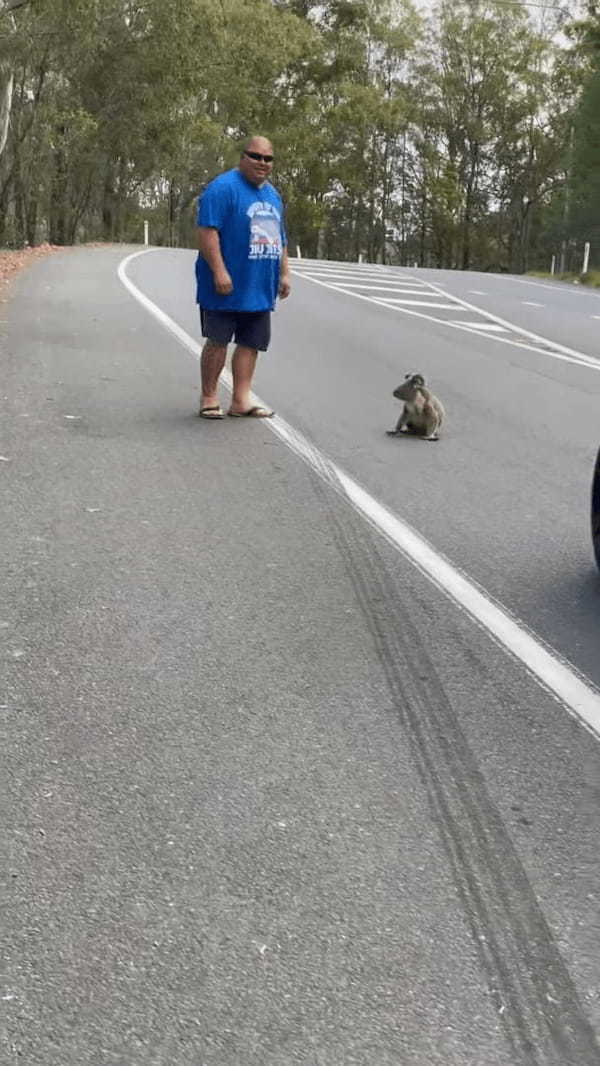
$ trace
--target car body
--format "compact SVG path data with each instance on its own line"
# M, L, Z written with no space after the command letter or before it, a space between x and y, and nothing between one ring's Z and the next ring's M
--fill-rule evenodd
M592 539L596 562L600 570L600 450L599 450L596 461L592 485L591 510L591 523Z

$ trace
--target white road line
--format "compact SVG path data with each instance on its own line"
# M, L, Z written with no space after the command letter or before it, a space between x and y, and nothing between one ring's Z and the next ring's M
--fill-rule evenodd
M462 608L502 646L525 665L532 675L596 736L600 738L600 692L554 651L546 646L516 618L455 567L414 530L375 499L284 420L276 416L265 424L298 455L325 481L349 500L356 510L445 594ZM199 359L199 344L134 285L126 274L126 266L135 258L163 249L144 249L125 258L119 265L118 276L130 293L173 334L195 358ZM229 389L233 385L228 371L224 376ZM266 407L257 395L253 395L252 402Z
M459 321L456 323L473 329L482 330L493 332L508 332L506 327L500 326L494 323L463 321Z
M395 271L371 269L369 270L351 270L342 268L338 268L334 270L324 270L319 267L307 268L300 270L292 264L291 268L294 274L301 276L308 274L317 276L330 277L338 276L351 277L355 279L368 278L374 278L378 279L400 281L412 284L425 284L425 282Z
M545 306L545 305L537 302L529 301L522 301L522 304L526 306L536 307L537 308L541 308Z
M422 295L424 290L416 286L410 288L398 287L393 283L383 282L374 285L361 282L350 282L344 281L343 283L345 288L359 289L369 291L394 292L417 295L420 294Z
M399 309L405 306L417 306L435 309L455 310L457 309L455 304L435 302L428 300L417 300L401 298L388 297L381 297L377 302L393 306L400 305Z
M561 360L571 362L588 367L595 370L600 370L600 361L590 356L551 340L530 330L521 327L489 311L484 310L461 298L455 296L454 299L463 307L487 319L505 327L511 332L519 336L527 337L542 346L541 354ZM540 352L540 348L524 344L519 340L492 335L492 339L496 340L500 343L513 344L524 349ZM444 289L432 283L428 283L431 289L441 296L447 295ZM455 328L467 328L458 326Z
M488 295L486 292L478 290L468 290L469 294L484 296Z
M372 281L379 285L406 285L406 281L400 277L392 277L391 274L387 274L383 277L377 274L325 274L318 271L303 272L293 271L294 277L313 277L326 278L331 281L341 281L348 285L361 285L362 283L367 285ZM425 287L423 281L419 286L414 282L410 281L407 283L417 289Z
M547 283L506 275L486 274L486 280L505 281L546 289L558 293L574 295L584 295L600 300L600 291L595 291L588 286L574 285L573 283L556 281ZM311 263L319 263L318 269L322 269L322 261L301 260L291 259L294 271L299 263L304 269L311 270ZM411 275L405 275L406 279L415 278L416 272L411 267ZM421 282L425 284L437 284L434 282ZM480 295L489 295L489 293L476 293ZM468 292L476 294L474 289ZM460 272L454 271L454 275Z
M403 272L405 268L396 267L388 265L366 262L362 263L344 262L335 262L327 260L297 260L292 258L289 260L291 268L298 269L328 271L339 271L360 273L365 272L392 273L397 275Z
M360 280L367 282L385 282L401 284L413 284L416 286L423 286L425 282L416 282L389 274L376 274L368 273L362 274L343 272L301 271L293 270L295 276L307 277L306 276L322 278L327 278L331 280L336 280L351 281L357 284Z
M350 287L361 287L367 285L400 285L418 293L428 287L426 282L416 281L398 276L388 275L377 275L337 274L317 272L306 272L292 271L293 276L308 279L315 279L348 285Z
M455 309L464 308L506 327L510 336L502 337L495 333L490 334L490 340L509 345L562 361L585 367L595 371L600 371L600 361L584 354L568 348L509 322L493 314L457 297L452 297L456 302ZM469 332L475 335L480 335L479 331L471 326L463 325L449 319L445 319L403 306L395 305L377 297L356 292L337 284L333 285L306 274L304 279L333 291L385 307L392 311L420 318L452 328ZM443 289L431 283L427 283L429 290L447 299L448 295ZM534 340L538 346L516 339L523 336Z

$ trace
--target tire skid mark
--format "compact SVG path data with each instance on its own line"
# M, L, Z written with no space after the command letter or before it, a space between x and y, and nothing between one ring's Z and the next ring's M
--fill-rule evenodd
M408 735L416 765L449 866L500 1023L513 1050L515 1066L599 1066L600 1048L549 926L500 815L489 794L484 779L417 628L403 606L393 570L383 558L377 540L349 506L342 516L321 481L313 474L314 487L333 532L386 677L393 704Z

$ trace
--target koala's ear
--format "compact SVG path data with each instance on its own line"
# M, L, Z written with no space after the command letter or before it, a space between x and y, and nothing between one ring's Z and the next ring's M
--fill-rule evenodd
M423 375L417 373L412 376L412 380L413 384L417 387L422 386L420 387L425 387L425 380Z

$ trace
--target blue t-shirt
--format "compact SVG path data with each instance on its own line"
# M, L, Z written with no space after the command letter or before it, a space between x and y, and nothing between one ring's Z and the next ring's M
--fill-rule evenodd
M267 182L258 187L246 180L239 170L233 169L219 176L209 183L199 199L197 220L198 225L218 229L222 256L233 283L233 291L227 295L219 295L215 289L212 272L207 262L199 254L196 261L197 303L209 310L263 311L274 309L279 284L280 262L284 246L287 242L284 225L282 200L273 186Z

